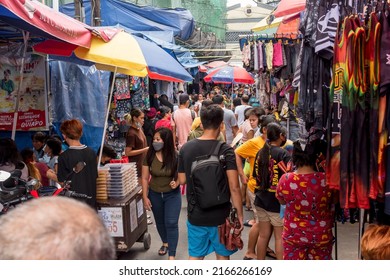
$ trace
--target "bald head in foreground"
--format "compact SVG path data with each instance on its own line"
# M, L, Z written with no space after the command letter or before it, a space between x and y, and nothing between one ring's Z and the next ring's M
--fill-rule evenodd
M45 197L31 200L11 210L6 214L0 217L0 259L5 260L110 260L115 259L115 247L112 238L98 215L92 208L85 204L74 199L62 197Z

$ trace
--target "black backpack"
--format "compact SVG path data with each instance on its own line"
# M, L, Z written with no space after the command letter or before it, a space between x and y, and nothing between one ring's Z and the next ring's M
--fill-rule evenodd
M226 167L224 155L219 155L220 148L223 143L224 142L218 141L215 148L212 149L210 154L203 156L197 157L195 161L192 162L191 169L191 179L196 203L199 207L204 209L224 204L230 201L230 191L227 177L225 169Z

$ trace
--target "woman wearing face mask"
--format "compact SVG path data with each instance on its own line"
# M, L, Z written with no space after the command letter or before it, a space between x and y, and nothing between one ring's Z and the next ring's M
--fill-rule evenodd
M287 141L286 134L286 129L277 123L271 123L267 125L267 143L258 152L255 159L253 171L253 176L256 180L256 188L255 193L256 195L254 203L256 210L259 227L259 235L257 245L257 259L264 260L267 252L267 246L272 233L273 228L275 240L275 248L276 258L280 260L283 259L282 232L283 230L283 220L280 216L280 204L275 195L276 190L280 177L287 172L287 167L291 158L290 154L286 150L281 148Z
M161 256L168 253L170 261L175 259L178 240L178 223L181 207L181 196L177 174L177 156L174 145L172 131L164 127L156 129L152 144L143 163L142 172L142 178L143 200L146 210L152 210L155 219L158 232L162 241L162 245L158 252Z
M128 131L126 135L126 140L125 155L128 156L129 162L135 162L137 167L137 174L139 185L141 185L142 163L146 153L148 150L146 137L143 131L142 127L144 123L144 119L145 115L141 110L137 108L133 108L130 112L130 117L129 122L130 126Z

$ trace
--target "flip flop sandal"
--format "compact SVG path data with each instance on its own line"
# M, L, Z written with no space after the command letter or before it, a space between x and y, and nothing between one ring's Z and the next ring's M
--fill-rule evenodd
M255 259L250 257L244 256L243 260L255 260Z
M147 224L149 225L153 224L153 221L151 219L147 219Z
M160 256L166 255L168 251L168 247L164 245L162 245L159 250L158 253Z
M268 248L267 249L266 256L270 257L268 258L276 259L276 255L274 251L272 249Z
M242 224L247 227L251 227L254 225L250 224L250 220L247 220Z

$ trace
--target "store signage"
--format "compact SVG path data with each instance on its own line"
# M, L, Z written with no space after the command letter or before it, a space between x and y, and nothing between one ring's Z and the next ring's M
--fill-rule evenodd
M110 234L113 237L124 237L123 220L123 218L122 207L102 207L98 212Z
M45 88L46 81L45 64L44 58L33 54L27 61L24 66L23 80L21 89L18 94L21 79L20 70L20 66L16 66L4 64L0 64L0 130L12 130L15 106L17 99L19 99L18 121L17 122L16 130L28 131L29 130L44 130L48 129L47 110L47 96Z

